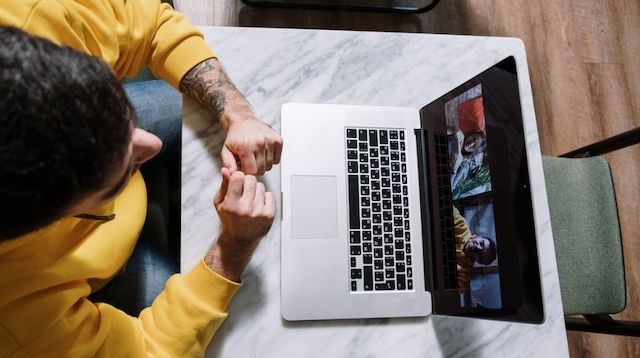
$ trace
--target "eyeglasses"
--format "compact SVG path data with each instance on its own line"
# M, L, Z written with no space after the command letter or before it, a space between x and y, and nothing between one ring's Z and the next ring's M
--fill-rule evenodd
M74 217L78 218L91 220L98 221L107 222L115 219L115 213L108 215L101 215L83 214L75 215Z

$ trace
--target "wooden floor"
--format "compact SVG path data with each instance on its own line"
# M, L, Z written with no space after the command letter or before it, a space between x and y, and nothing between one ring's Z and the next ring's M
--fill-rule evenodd
M537 0L444 0L431 12L419 15L372 14L328 11L266 10L246 7L238 0L174 0L175 5L196 25L278 27L463 34L519 37L524 41L527 52L542 150L544 155L556 155L633 128L640 126L640 0ZM627 309L616 318L640 320L640 221L638 216L640 199L640 145L607 156L614 175L621 219L627 282ZM591 334L568 333L571 357L640 357L640 339Z

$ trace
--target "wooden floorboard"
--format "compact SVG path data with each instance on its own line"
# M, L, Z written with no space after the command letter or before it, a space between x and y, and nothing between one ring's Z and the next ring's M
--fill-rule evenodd
M444 0L431 12L419 15L403 15L329 11L269 10L246 7L238 0L174 0L175 5L196 25L278 27L463 34L519 37L524 41L527 52L542 152L546 155L557 155L618 133L640 126L640 21L640 0L541 0L537 1L515 0ZM640 319L640 222L638 218L640 198L640 145L606 156L611 164L618 200L625 259L628 303L624 313L615 316L626 319ZM640 357L640 339L570 332L568 335L571 357Z

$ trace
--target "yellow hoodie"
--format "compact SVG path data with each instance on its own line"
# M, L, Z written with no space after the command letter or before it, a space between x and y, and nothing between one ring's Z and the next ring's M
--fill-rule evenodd
M146 207L146 190L141 175L137 172L122 193L115 200L92 213L99 215L115 213L117 218L107 223L75 218L65 218L37 231L16 239L0 243L0 357L130 357L153 356L181 357L202 356L211 338L226 316L227 305L240 286L212 272L202 260L187 274L172 276L157 299L136 318L106 304L94 304L87 299L93 283L111 278L119 271L131 254L145 219ZM141 67L148 65L156 75L176 86L187 71L201 61L214 56L205 44L201 34L168 6L152 0L0 0L0 24L13 26L104 59L121 78L135 75Z

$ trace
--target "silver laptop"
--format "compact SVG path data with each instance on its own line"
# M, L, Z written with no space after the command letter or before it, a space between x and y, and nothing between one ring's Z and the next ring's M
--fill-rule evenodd
M420 109L413 108L291 103L282 105L282 135L286 144L282 157L282 317L288 320L309 320L425 316L431 313L528 322L543 322L543 314L538 261L515 59L510 56Z

